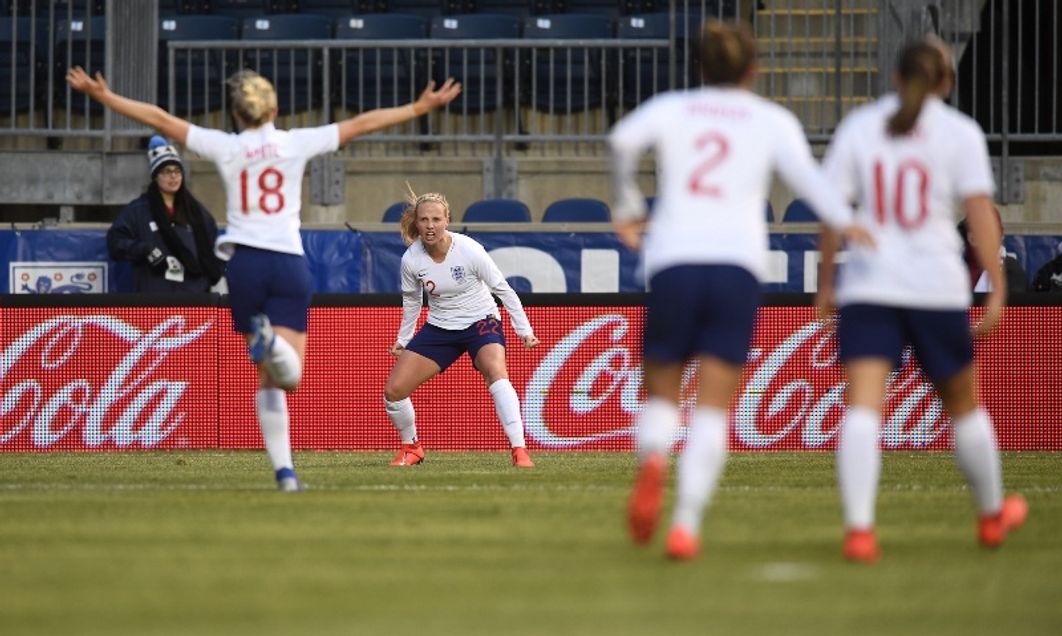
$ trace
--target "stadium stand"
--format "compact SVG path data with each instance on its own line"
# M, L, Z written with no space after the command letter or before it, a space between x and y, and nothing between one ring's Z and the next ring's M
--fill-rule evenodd
M195 41L212 41L235 40L239 38L239 22L231 16L215 15L174 15L160 17L158 67L158 105L171 112L182 114L197 114L221 108L226 78L234 69L236 55L232 52L175 49L174 55L175 65L174 69L176 104L170 105L169 100L169 67L167 42L184 40Z
M339 76L335 92L337 102L358 111L407 103L413 100L426 83L426 73L422 59L415 64L411 63L412 51L399 49L366 49L353 48L343 50L338 72ZM392 14L369 14L335 18L335 36L336 40L389 40L422 39L427 36L427 20L418 15Z
M264 15L269 12L269 2L266 0L210 0L204 3L209 12L216 15L225 15L240 19L259 17Z
M487 199L475 202L468 207L463 215L462 222L467 223L488 223L501 222L508 223L531 222L530 209L521 201L509 199Z
M400 202L397 202L389 206L385 211L381 220L386 223L395 223L399 222L407 204L404 200Z
M6 116L24 112L29 109L31 94L31 84L23 74L20 81L15 81L12 91L12 78L18 78L26 70L39 76L39 71L44 58L41 54L47 35L46 24L39 20L35 21L31 17L21 15L17 17L0 16L0 120ZM39 92L34 98L40 100Z
M668 88L668 80L669 52L665 49L624 49L620 54L622 61L622 70L620 74L622 82L619 97L624 107L633 108L655 93ZM670 37L669 17L668 13L656 13L624 17L619 19L617 25L617 37L624 39L666 39Z
M378 7L376 3L360 3L353 0L300 0L296 9L291 11L299 13L325 15L335 18L365 13L371 13L377 11L385 12L389 9L385 1L380 2Z
M542 221L547 222L587 223L600 222L607 222L611 220L609 208L605 203L597 199L581 198L570 198L556 201L547 206Z
M242 65L256 70L264 76L272 80L277 90L279 111L283 114L298 113L321 106L321 97L323 65L320 50L262 48L244 52ZM243 18L241 32L243 40L319 40L332 38L333 22L328 16L309 14L283 14Z
M556 112L577 111L601 106L605 102L606 89L603 82L600 50L585 48L568 48L559 50L535 50L528 61L533 66L531 74L533 106L543 111ZM523 36L528 39L604 39L613 37L612 23L607 16L600 14L553 14L542 16L525 18Z
M433 78L438 84L452 76L463 84L462 94L448 106L450 112L480 113L493 111L498 107L495 83L497 76L497 53L494 49L485 47L477 49L449 49L438 52L438 57L432 62ZM514 39L520 37L520 23L518 17L502 14L464 14L466 15L441 16L431 19L430 37L434 39ZM513 61L506 56L503 60L503 78L508 76Z
M782 221L786 223L800 223L819 222L818 218L804 200L800 199L794 199L786 208Z
M85 96L72 94L65 79L67 69L75 65L81 66L91 73L102 70L105 62L105 50L106 18L101 15L95 15L89 18L61 18L56 22L53 52L54 67L53 72L53 87L56 104L64 108L68 108L72 116L101 115L103 110L101 105Z

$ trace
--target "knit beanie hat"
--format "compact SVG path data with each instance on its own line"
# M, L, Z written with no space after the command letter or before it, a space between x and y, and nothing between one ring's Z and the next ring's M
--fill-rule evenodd
M180 166L183 172L183 165L175 148L171 145L162 137L157 135L151 137L148 147L148 156L150 167L151 178L154 179L161 168L171 163L175 163Z

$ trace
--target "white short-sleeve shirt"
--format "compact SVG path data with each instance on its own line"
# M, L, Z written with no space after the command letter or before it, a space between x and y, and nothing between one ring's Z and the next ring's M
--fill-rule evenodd
M814 160L800 124L790 111L739 88L706 87L692 91L665 93L651 99L616 124L609 138L616 161L629 161L652 147L656 153L658 180L657 199L645 241L644 260L647 276L678 264L731 264L742 266L762 280L767 271L768 237L765 211L771 178L775 171L829 223L843 228L852 220L851 212L833 189L829 187Z
M337 124L305 129L279 130L272 123L253 129L245 130L237 134L190 126L186 144L189 149L212 160L216 164L226 191L226 231L217 238L216 249L218 256L224 259L231 257L235 245L243 245L285 253L302 255L304 251L299 233L303 175L307 161L317 155L337 150L339 143L339 129Z
M969 273L962 260L962 241L956 229L956 213L963 199L977 195L991 196L995 189L984 135L977 123L934 97L927 99L911 134L895 138L887 135L887 121L900 105L893 94L851 112L840 125L823 163L829 179L840 188L844 197L857 202L857 219L875 235L876 247L853 246L838 276L837 299L838 304L868 303L929 309L960 309L968 306L971 299Z

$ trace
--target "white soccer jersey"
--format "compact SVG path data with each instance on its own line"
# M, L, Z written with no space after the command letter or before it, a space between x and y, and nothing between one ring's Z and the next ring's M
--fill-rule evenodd
M887 121L900 105L895 95L888 95L849 114L839 127L824 162L826 173L848 199L858 202L857 219L875 235L876 247L853 246L839 274L836 299L839 304L867 303L930 309L956 309L968 307L971 299L969 273L961 258L962 242L956 228L956 211L962 199L976 195L993 195L994 185L984 134L974 121L933 97L926 100L912 133L898 138L887 135Z
M404 347L412 337L422 305L422 290L427 292L429 309L427 322L442 329L462 330L489 316L501 319L491 292L499 297L510 316L512 325L518 335L524 337L533 333L519 297L512 289L502 273L481 244L471 238L451 231L452 243L449 251L442 263L437 263L425 250L419 239L409 246L401 260L401 282L403 298L403 317L397 340Z
M658 178L658 193L644 248L644 264L648 276L673 265L718 263L740 265L762 280L767 270L768 239L765 210L772 171L777 171L783 179L833 226L840 229L851 223L852 213L825 180L814 160L800 124L791 112L747 91L735 88L705 87L695 91L665 93L648 101L614 126L610 139L618 174L649 148L655 148ZM614 216L618 219L635 218L644 213L644 202L637 188L621 179Z
M227 196L226 231L217 238L216 249L218 256L226 260L231 257L236 244L286 253L302 255L304 251L299 233L303 175L307 161L317 155L337 150L339 143L339 129L337 124L305 129L279 130L271 123L236 134L191 125L187 138L187 148L214 161L220 174Z

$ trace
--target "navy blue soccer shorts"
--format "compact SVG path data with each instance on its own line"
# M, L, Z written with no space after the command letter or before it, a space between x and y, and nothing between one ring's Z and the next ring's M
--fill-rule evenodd
M299 332L307 332L308 313L313 287L308 262L304 256L237 245L234 253L226 268L226 274L229 290L229 298L234 331L249 334L252 330L250 318L257 314L264 313L273 325L287 327Z
M660 271L650 281L644 339L644 356L646 361L663 364L683 363L692 357L708 355L739 365L745 364L761 296L759 281L747 270L735 265L680 265Z
M448 330L426 323L421 329L407 344L405 348L434 361L442 372L453 364L463 353L467 352L474 365L476 356L482 347L494 343L505 346L506 342L501 323L491 315L462 330Z
M837 333L840 359L845 363L862 358L884 358L898 368L901 364L904 348L910 345L925 374L935 383L947 380L973 362L973 347L966 310L928 310L865 304L855 304L841 307Z

